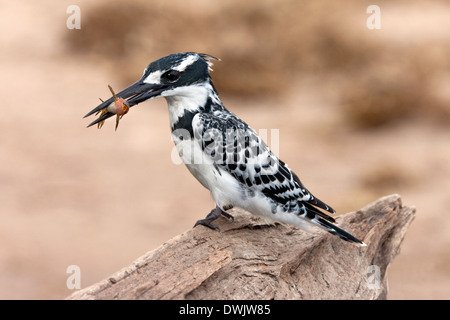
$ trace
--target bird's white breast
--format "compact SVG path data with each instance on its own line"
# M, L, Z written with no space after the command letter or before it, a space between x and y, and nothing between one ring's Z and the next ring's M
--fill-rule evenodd
M208 155L204 153L199 142L193 139L189 139L183 138L181 141L179 135L173 132L172 137L180 157L193 176L206 188L210 191L217 205L222 207L231 204L235 206L234 199L242 197L242 191L237 180L228 173L217 166Z

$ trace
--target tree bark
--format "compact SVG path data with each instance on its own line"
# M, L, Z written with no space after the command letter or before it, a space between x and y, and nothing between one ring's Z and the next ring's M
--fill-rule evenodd
M222 231L216 231L200 226L179 235L141 257L128 266L102 281L72 294L68 299L385 299L388 293L387 280L387 268L398 253L407 230L415 215L415 208L403 206L399 195L394 194L380 199L357 211L337 217L338 225L366 243L368 247L362 247L344 241L322 230L310 234L292 226L269 221L239 210L231 212L235 219L231 221L221 217L214 222Z

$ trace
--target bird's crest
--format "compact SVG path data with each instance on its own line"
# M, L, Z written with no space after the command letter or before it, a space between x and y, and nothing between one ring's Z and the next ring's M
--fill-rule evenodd
M221 59L208 54L201 53L197 54L207 62L209 71L213 71L212 67L213 65L213 61L211 60L220 61L221 61Z

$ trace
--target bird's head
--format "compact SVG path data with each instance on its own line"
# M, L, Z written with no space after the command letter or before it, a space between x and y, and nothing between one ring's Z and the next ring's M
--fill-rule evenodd
M163 96L167 98L176 96L182 94L190 87L197 86L206 82L210 79L209 72L212 64L210 60L220 60L210 55L191 52L185 53L178 53L167 56L153 62L148 65L140 79L125 89L116 94L117 97L125 100L128 106L132 107L144 101L154 98ZM103 102L84 116L87 117L100 111L105 110L100 117L88 125L89 127L105 120L116 114L107 109L116 99L112 97Z

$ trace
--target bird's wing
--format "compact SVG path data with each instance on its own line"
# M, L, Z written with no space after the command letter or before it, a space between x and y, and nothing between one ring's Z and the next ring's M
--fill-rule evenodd
M303 185L297 175L290 170L286 164L273 154L267 145L248 125L231 113L226 113L222 112L201 113L197 115L193 122L193 131L195 140L200 143L204 153L212 158L216 165L228 172L243 184L254 190L262 193L289 211L299 210L298 206L304 205L305 209L326 219L333 222L335 220L322 212L318 208L325 210L331 213L335 212L332 208L312 195Z

